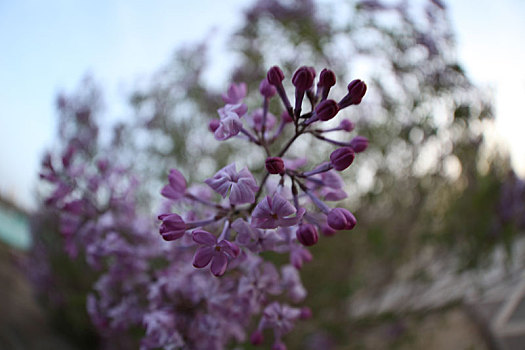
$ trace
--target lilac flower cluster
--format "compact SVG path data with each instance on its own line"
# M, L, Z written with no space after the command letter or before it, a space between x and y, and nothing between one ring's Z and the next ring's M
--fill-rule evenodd
M234 320L241 320L243 315L250 317L262 313L258 326L250 339L253 344L262 344L264 329L272 329L274 336L273 349L286 349L281 337L292 329L296 320L310 316L309 309L298 309L271 297L287 292L293 303L301 301L306 294L296 271L313 258L307 248L318 243L319 234L332 235L341 230L352 230L356 224L354 214L342 207L331 208L324 202L341 200L346 197L340 172L351 166L356 154L367 149L368 139L358 135L349 141L340 141L326 137L327 133L335 131L352 132L354 124L346 118L336 127L322 129L317 126L332 120L343 108L359 104L366 92L366 84L359 80L352 81L348 86L348 93L337 102L328 98L330 90L336 83L336 75L326 68L320 74L318 83L314 85L316 73L312 67L301 66L293 75L292 82L295 88L295 102L293 108L283 85L284 74L279 67L273 66L260 84L259 91L262 96L262 108L249 113L243 100L248 92L245 84L232 84L223 98L226 105L218 110L219 118L211 121L208 127L218 141L223 141L235 137L242 138L263 150L266 155L263 178L258 183L248 168L238 169L235 163L229 164L204 181L207 187L197 186L188 187L186 180L180 171L172 169L168 177L169 183L160 191L168 200L165 213L159 215L161 236L178 248L193 253L193 267L204 272L208 267L212 274L222 278L207 280L217 285L214 291L228 281L231 290L220 298L222 305L231 298L238 299L235 304L236 316L230 319L230 331ZM302 171L307 159L285 159L285 154L299 137L307 134L336 146L327 161ZM281 274L272 263L265 261L258 253L272 251L289 255L290 264L281 268ZM278 94L284 108L277 126L278 118L269 112L270 100ZM302 114L303 100L307 97L312 110ZM279 140L284 146L274 154L271 148ZM289 139L282 141L286 128L294 129ZM269 181L271 175L278 177L278 186L272 186ZM209 311L217 294L205 302ZM178 208L175 213L170 212L172 207ZM210 190L218 194L215 198ZM241 329L244 322L238 322Z
M258 182L247 167L238 169L235 163L228 165L199 185L189 185L180 171L172 169L161 193L167 200L163 204L163 214L159 215L161 240L155 233L155 222L141 210L138 199L140 183L131 173L131 169L118 164L110 149L101 149L98 143L98 131L90 108L64 98L58 103L64 118L61 134L66 143L59 156L45 155L40 176L51 185L45 203L58 211L64 248L72 259L84 259L97 277L86 301L87 310L107 348L133 347L136 330L142 328L141 349L222 349L228 344L250 340L253 344L262 344L267 331L273 332L273 349L286 349L282 337L292 329L297 320L312 317L309 308L289 305L299 303L307 296L297 271L313 257L306 248L317 243L320 234L333 235L336 231L352 229L356 223L355 217L346 208L331 208L324 202L341 200L346 197L340 172L353 162L356 153L366 150L367 140L358 136L347 142L332 140L324 135L336 131L351 132L355 125L345 119L336 127L325 129L315 127L335 117L339 110L353 104L359 104L366 91L366 85L357 79L348 85L348 94L338 102L328 98L330 88L335 85L335 74L325 68L314 88L315 71L310 67L301 67L291 79L295 87L295 107L291 106L282 83L285 74L277 67L272 67L260 85L263 107L250 113L243 101L247 93L246 84L233 84L223 98L226 105L218 111L220 119L211 121L210 128L218 141L240 136L266 152L263 178ZM337 146L327 161L308 170L302 170L307 160L282 158L295 141L305 133ZM268 251L289 255L289 263L278 267L259 254ZM268 111L270 100L278 93L284 105L284 112L279 119ZM287 128L294 131L279 152L272 154L271 150L286 133ZM302 102L305 96L310 101L311 111L301 114ZM271 186L270 175L279 178L278 185ZM258 325L253 329L253 319Z

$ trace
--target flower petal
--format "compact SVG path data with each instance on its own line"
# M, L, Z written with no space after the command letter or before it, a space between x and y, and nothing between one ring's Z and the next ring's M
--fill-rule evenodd
M239 247L233 243L227 240L223 240L218 243L218 245L222 251L232 258L236 258L239 255L240 251Z
M198 248L194 256L193 262L193 266L197 268L202 268L208 265L210 261L212 258L214 252L214 248L210 246L204 246L199 248Z
M223 198L225 198L231 185L231 183L229 180L222 176L217 173L216 175L211 178L206 179L204 182L215 191L220 194Z
M251 187L244 183L242 179L237 183L232 183L231 190L229 198L231 204L236 204L253 203L255 200L255 194Z
M252 213L252 218L266 218L271 217L272 213L272 199L268 196L267 196L262 200L260 201L254 209Z
M228 261L226 255L222 253L218 253L213 256L213 259L211 265L211 272L216 276L222 276L226 270Z
M279 194L275 193L273 197L272 206L272 211L280 218L288 216L294 214L296 211L295 207L287 200Z
M208 246L212 246L215 245L217 240L215 236L209 232L202 230L198 229L193 231L192 236L193 234L193 240L197 243Z

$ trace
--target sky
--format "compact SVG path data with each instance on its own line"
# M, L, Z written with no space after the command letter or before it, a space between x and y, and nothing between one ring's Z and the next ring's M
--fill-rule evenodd
M244 0L198 0L199 3L179 0L166 1L154 0L99 0L85 1L63 0L20 0L16 1L0 0L0 193L29 209L35 206L35 191L40 163L44 150L52 146L56 133L55 96L62 91L72 91L86 74L91 74L103 89L108 114L118 116L123 114L128 89L142 78L146 78L167 62L176 47L198 41L213 31L212 51L227 47L226 37L240 22L239 12L251 2ZM520 175L525 176L525 105L520 98L525 98L525 20L525 0L478 1L450 0L450 13L458 44L458 56L470 77L480 86L489 90L494 94L496 106L496 126L492 133L494 138L506 144L512 155L512 161ZM224 56L218 55L214 60L212 68L226 64Z

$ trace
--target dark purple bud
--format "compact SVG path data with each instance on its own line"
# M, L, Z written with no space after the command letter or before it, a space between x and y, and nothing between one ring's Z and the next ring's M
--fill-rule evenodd
M187 227L183 219L177 214L162 214L157 218L162 221L162 223L159 230L161 235L164 240L169 241L175 240L181 238L184 234L187 228Z
M265 162L265 166L267 170L270 174L284 174L285 170L285 166L283 160L279 157L268 157Z
M354 228L356 224L356 220L353 214L347 210L343 208L333 208L327 216L327 222L329 226L335 230L350 230Z
M250 338L250 341L252 345L257 345L255 346L262 344L262 343L264 339L262 332L259 330L255 330L257 331L253 332Z
M296 232L296 236L299 242L304 245L307 246L311 246L317 243L318 239L318 234L317 230L314 225L310 224L304 224L300 225Z
M312 317L312 312L310 308L308 307L302 307L300 311L300 319L304 320L309 319Z
M354 105L360 104L362 99L366 92L367 88L366 84L362 81L357 79L349 83L348 88L348 93L339 103L339 107L340 109L356 104Z
M327 121L333 118L338 113L339 109L338 104L333 100L324 100L316 106L315 111L315 113L319 119L323 121Z
M350 132L354 130L355 126L351 121L347 119L344 119L340 122L339 127L339 128L345 131Z
M351 165L355 157L355 154L353 149L349 147L342 147L337 149L331 153L330 158L331 163L334 169L338 171L342 171Z
M336 81L336 77L334 72L326 68L321 71L318 84L317 85L326 89L328 89L335 85Z
M312 87L314 81L315 73L311 67L302 66L295 72L292 78L292 82L298 91L302 91L302 92L306 91Z
M272 85L269 83L267 78L264 78L261 82L259 86L259 90L260 92L264 97L269 98L273 97L276 93L276 88Z
M212 119L209 123L209 130L214 133L219 127L220 125L220 120L216 119Z
M366 137L360 136L355 136L350 142L350 146L354 151L355 153L359 153L365 151L368 146L369 141Z
M272 85L277 86L281 85L283 80L284 80L284 74L281 69L277 66L273 66L268 70L267 74L267 78L268 82Z

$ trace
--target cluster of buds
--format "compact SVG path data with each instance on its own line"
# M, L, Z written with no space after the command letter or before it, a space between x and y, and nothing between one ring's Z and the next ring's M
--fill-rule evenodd
M357 220L350 211L341 207L332 208L324 202L346 199L343 180L338 173L348 168L352 163L357 153L363 152L368 147L368 139L359 135L348 141L340 141L324 136L334 131L351 132L355 125L345 118L335 127L322 129L318 126L336 117L342 109L360 103L367 90L366 84L360 80L350 81L347 94L338 101L329 98L330 90L336 83L336 76L331 70L323 69L315 86L316 71L311 67L302 66L293 74L292 83L295 88L295 102L293 107L283 86L284 74L277 65L268 70L267 76L260 82L259 91L263 99L262 107L250 113L243 101L248 91L245 84L232 84L223 98L226 105L218 110L219 118L211 120L209 128L219 142L235 137L242 138L263 150L266 155L262 177L258 182L247 167L238 171L235 163L229 164L204 182L208 187L188 186L182 173L174 168L169 172L169 182L162 190L162 195L169 199L166 210L175 206L186 210L160 214L160 233L165 240L172 241L187 248L194 247L193 266L198 269L209 268L212 274L219 277L231 270L238 270L249 275L262 274L261 270L251 271L249 262L262 251L272 251L289 254L291 267L297 269L313 258L306 248L318 243L319 233L331 236L338 231L354 229ZM251 338L253 344L261 344L263 328L272 328L275 336L274 349L285 349L281 337L290 330L294 321L310 313L279 303L265 300L257 307L265 309L258 328ZM336 146L326 161L307 170L302 169L307 164L307 159L286 159L285 154L299 137L307 134ZM277 126L278 118L269 111L270 100L278 94L284 108ZM272 153L272 145L280 138L287 127L293 129L292 137L281 142L282 148ZM304 114L302 108L305 95L312 109ZM278 186L272 186L269 180L274 176ZM219 195L212 197L210 189Z

